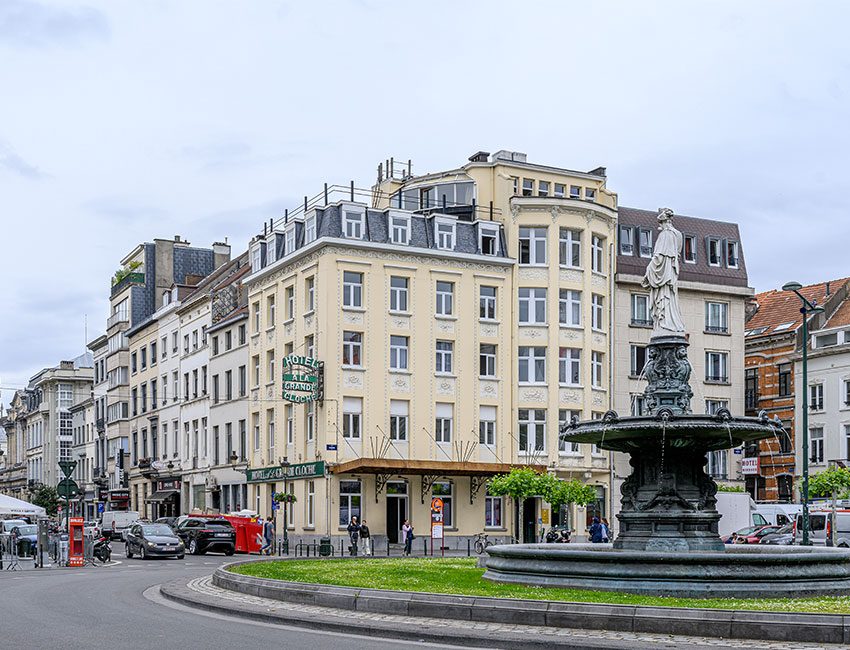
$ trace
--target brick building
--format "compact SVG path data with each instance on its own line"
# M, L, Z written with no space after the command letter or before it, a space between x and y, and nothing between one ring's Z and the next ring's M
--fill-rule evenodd
M745 457L759 459L746 469L745 482L747 490L756 501L789 502L794 500L795 477L797 469L795 462L795 363L799 363L799 354L802 344L802 317L799 300L793 293L780 290L772 290L755 295L746 327L745 338L745 413L752 416L764 409L771 418L775 416L782 420L787 434L786 438L764 440L745 449ZM848 280L842 279L805 286L799 292L809 300L825 307L827 318L842 300ZM810 320L810 328L816 329L824 315L815 315Z

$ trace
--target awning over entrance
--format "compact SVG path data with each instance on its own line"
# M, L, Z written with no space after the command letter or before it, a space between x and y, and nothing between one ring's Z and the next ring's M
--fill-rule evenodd
M514 467L528 467L540 472L546 471L546 465L535 465L462 461L454 462L448 461L361 458L329 467L329 471L334 474L376 474L376 503L388 480L397 475L417 475L422 476L420 498L423 503L434 482L441 477L470 477L470 502L472 503L478 491L488 478L498 474L508 473Z
M146 501L152 503L160 503L170 498L178 493L178 490L161 490L153 493L148 497L147 497Z

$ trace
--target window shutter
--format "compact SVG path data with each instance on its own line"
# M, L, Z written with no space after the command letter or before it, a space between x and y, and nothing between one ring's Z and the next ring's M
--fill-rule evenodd
M705 240L705 244L706 264L710 264L711 259L710 248L710 244L711 238L706 236Z
M721 247L721 263L724 267L728 266L728 253L727 248L728 244L728 240L724 238L720 241Z

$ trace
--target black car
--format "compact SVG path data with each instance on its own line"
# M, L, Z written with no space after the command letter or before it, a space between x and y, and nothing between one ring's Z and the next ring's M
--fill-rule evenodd
M141 559L147 559L153 557L175 557L181 560L185 555L185 547L181 539L167 525L158 523L134 523L125 533L125 553L127 558L132 558L134 554L138 554Z
M203 554L209 551L221 552L229 556L235 553L235 530L228 520L222 519L195 517L190 517L180 519L175 530L176 534L180 537L189 553L194 554Z

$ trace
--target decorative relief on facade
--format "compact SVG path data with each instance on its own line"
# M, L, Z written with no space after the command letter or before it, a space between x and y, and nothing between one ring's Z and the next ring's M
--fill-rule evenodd
M548 268L522 267L519 270L519 280L540 281L546 281L548 277Z
M285 324L285 333L286 337L290 337L293 335L294 325L292 322Z
M391 376L390 381L390 386L391 390L399 392L410 392L410 381L409 377L405 376Z
M581 395L580 391L572 389L560 389L559 400L561 403L576 404L581 404Z
M344 372L343 381L343 385L347 387L363 387L363 382L362 373L356 372Z
M511 214L513 221L516 221L520 213L521 209L519 205L517 204L512 204L510 208Z
M398 329L409 329L410 318L405 317L393 317L390 322L391 326Z
M273 394L273 385L272 387L271 385L266 387L266 398L268 399L272 399L274 395Z
M559 280L562 282L568 282L581 283L583 280L583 272L579 270L571 269L560 269L559 276Z
M274 331L270 330L266 332L266 336L267 342L268 344L273 345L274 341Z
M519 338L536 339L540 339L545 337L547 332L546 328L536 327L527 327L521 326L519 329Z
M498 387L496 382L488 381L480 381L480 396L483 398L495 398L498 394Z
M343 321L346 323L361 325L363 324L363 314L359 312L343 311Z
M453 321L443 320L438 320L436 326L439 331L445 333L453 333L455 328Z
M498 335L498 325L490 323L480 323L479 328L479 337L494 337Z
M519 392L519 401L524 402L545 402L547 398L547 393L546 389L538 388L521 388Z
M581 332L573 329L566 329L562 328L560 331L560 337L561 342L568 342L580 340L581 336Z
M561 211L559 206L553 206L550 210L551 215L552 219L553 222L557 222L558 219Z
M604 394L598 392L594 392L592 399L593 406L600 406L598 407L604 406L605 402Z
M455 390L455 380L448 378L442 378L438 380L436 386L436 392L441 395L450 395L454 394Z
M252 402L257 403L259 400L259 390L257 389L253 389L252 388L251 393Z
M592 339L593 344L599 346L604 346L606 342L606 339L604 335L599 333L594 333Z
M311 313L311 315L305 317L304 321L304 325L306 330L312 329L314 321L314 317Z
M607 287L607 280L605 277L595 274L593 274L591 278L591 284L596 287L605 288Z

